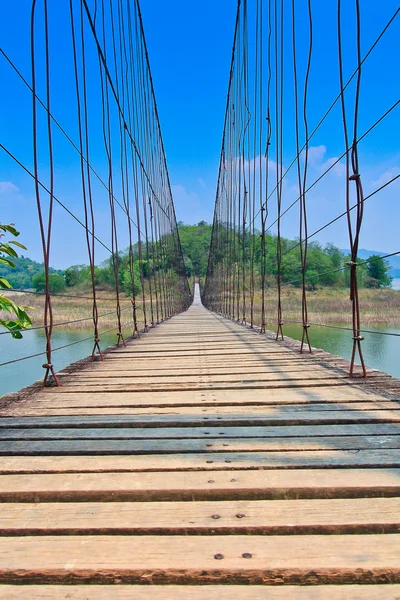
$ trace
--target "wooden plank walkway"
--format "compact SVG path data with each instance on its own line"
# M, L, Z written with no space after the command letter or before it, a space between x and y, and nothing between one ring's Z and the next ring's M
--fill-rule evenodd
M63 388L42 390L3 408L0 420L0 598L87 599L257 599L399 600L400 592L400 405L394 396L374 390L373 385L350 380L334 359L320 352L305 358L289 347L207 312L197 301L190 310L107 355L105 363L95 362L61 376Z

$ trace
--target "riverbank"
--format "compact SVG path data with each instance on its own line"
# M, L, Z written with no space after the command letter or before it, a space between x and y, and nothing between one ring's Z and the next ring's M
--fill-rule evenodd
M351 306L348 290L329 288L322 288L307 293L309 321L320 324L331 324L338 323L351 324ZM361 320L363 325L377 325L396 326L400 325L400 291L389 289L363 289L359 291L360 298ZM92 327L92 303L89 292L80 291L77 297L52 297L54 323L65 323L66 327L79 329ZM282 286L282 305L284 320L301 320L301 289ZM33 294L10 292L6 294L17 303L32 306L34 310L29 311L34 326L39 326L43 323L44 313L44 297ZM100 318L99 319L100 327L106 329L116 325L115 307L116 301L111 292L104 290L99 293L97 301ZM276 289L266 289L265 300L265 309L267 321L271 323L276 319L277 301ZM132 321L132 308L131 299L121 294L122 322L126 323ZM261 317L261 291L255 293L254 306L254 323L259 325ZM139 326L143 327L143 310L141 298L137 298L137 317ZM247 320L250 321L250 297L247 293ZM151 309L150 302L146 301L147 317L150 321ZM155 302L152 310L156 311Z
M320 324L334 324L339 322L343 324L351 324L352 319L351 304L348 290L329 288L323 288L307 293L308 321ZM363 325L377 325L396 326L400 325L400 292L392 289L363 289L359 291L361 319ZM301 299L302 293L300 289L282 286L282 311L284 320L301 320ZM266 291L265 300L265 312L267 320L267 324L276 319L277 305L277 293L275 289ZM261 293L257 292L255 296L254 309L254 319L256 324L260 325L261 315ZM250 297L247 299L247 319L249 322L250 310Z

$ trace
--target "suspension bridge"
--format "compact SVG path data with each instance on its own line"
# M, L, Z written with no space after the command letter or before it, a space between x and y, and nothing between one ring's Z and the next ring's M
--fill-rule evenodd
M0 334L10 338L40 330L45 346L35 354L2 358L1 369L35 360L43 361L43 380L0 400L0 598L148 598L395 599L400 597L400 381L365 364L363 346L365 336L400 335L374 331L364 325L359 273L366 264L399 255L399 251L360 261L359 246L366 206L399 183L395 169L371 188L363 181L362 142L380 127L393 128L400 101L387 81L373 112L361 91L370 61L391 36L398 40L400 8L387 15L367 48L362 39L362 3L334 3L337 22L332 26L338 86L326 110L316 111L313 69L321 33L315 25L316 3L309 0L238 0L210 249L206 280L187 280L139 2L71 0L53 5L45 0L32 0L21 26L21 40L30 62L23 68L6 48L1 48L1 71L26 104L16 123L12 105L4 99L12 127L3 134L0 147L9 169L17 167L32 189L45 273L43 291L7 290L4 296L20 304L20 298L41 297L44 323L31 325L14 320ZM349 285L349 326L314 321L308 299L315 281L334 283L339 276ZM65 247L65 232L87 259L88 287L57 294L51 287L52 253ZM310 240L332 225L347 229L351 256L330 268L309 263ZM59 346L53 342L58 328L86 323L92 354L65 367L57 366L62 351L80 340ZM330 118L341 133L342 152L311 177L314 150L311 144ZM341 328L351 341L350 361L311 346L314 327ZM333 215L328 216L313 200L313 190L336 169L338 191ZM283 235L286 215L297 210L298 239L289 247ZM86 315L66 320L58 316L66 303L86 307ZM299 343L285 335L285 325L295 322L302 328ZM284 276L284 262L295 255L299 258L292 277ZM299 290L297 312L290 313L287 290ZM98 263L107 257L107 286L100 278ZM30 150L13 133L21 127ZM115 334L114 345L105 349L105 335ZM295 171L295 186L287 185L290 171Z

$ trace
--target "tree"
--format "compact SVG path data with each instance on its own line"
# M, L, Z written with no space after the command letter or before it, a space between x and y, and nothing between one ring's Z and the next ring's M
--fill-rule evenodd
M65 270L65 283L67 287L73 287L83 282L90 281L90 275L91 277L90 268L85 265L75 265L70 267Z
M20 339L23 337L19 330L30 327L32 323L30 318L26 312L26 310L33 307L23 306L19 306L3 294L0 294L0 310L15 315L15 319L0 319L0 324L10 331L13 338ZM15 228L13 224L7 225L0 224L0 265L4 265L8 267L15 268L15 264L12 259L18 258L18 255L13 246L26 250L25 246L14 240L6 243L1 240L7 232L16 238L21 234ZM12 289L12 285L5 277L0 276L0 289Z
M179 233L182 249L187 269L190 264L186 259L191 260L191 273L203 277L206 275L208 260L208 254L210 245L212 226L208 224L204 221L200 221L197 225L184 225L178 222Z
M140 269L139 262L137 261L133 265L134 291L135 296L139 294L142 290L141 285ZM132 296L132 281L131 272L127 268L123 274L122 289L128 296Z
M378 255L371 255L368 260L366 269L367 271L367 278L365 283L367 287L386 288L391 287L392 281L392 277L388 273L390 269L389 263Z
M54 294L61 293L65 291L65 278L58 274L50 273L49 276L49 289L50 293ZM46 289L46 278L45 271L41 273L36 275L32 279L32 283L34 287L37 292L44 292Z

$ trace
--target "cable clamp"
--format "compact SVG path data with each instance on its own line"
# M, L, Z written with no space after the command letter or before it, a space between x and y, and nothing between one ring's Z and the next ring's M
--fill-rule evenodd
M53 368L53 364L49 363L44 363L46 364L42 364L42 368L46 369L50 369Z
M303 328L309 328L311 325L308 323L304 323L303 326Z
M351 175L350 175L348 179L350 180L348 181L353 181L358 179L360 178L360 174L359 173L355 173Z
M359 336L354 336L353 339L355 341L363 341L365 339L364 336L358 335Z
M354 261L348 261L344 263L346 264L344 265L347 265L351 267L352 266L358 266L358 263Z

